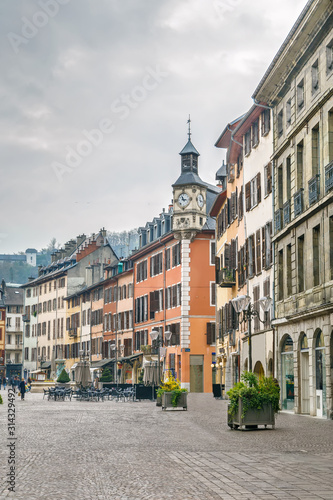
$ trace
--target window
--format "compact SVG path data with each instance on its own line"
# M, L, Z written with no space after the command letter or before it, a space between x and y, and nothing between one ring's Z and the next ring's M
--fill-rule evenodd
M262 273L261 272L261 244L260 229L256 231L256 274Z
M279 209L280 208L282 208L283 204L283 169L281 164L278 168L277 173L277 179L278 183L277 188L277 194L278 200L277 200Z
M318 58L312 66L311 70L312 86L312 94L314 94L318 91L319 87L319 75Z
M147 279L147 259L137 264L137 282L139 282Z
M297 174L296 178L297 182L297 190L303 188L303 160L304 162L303 156L303 152L304 148L303 145L303 141L301 141L297 146Z
M262 114L261 117L261 121L262 127L261 132L262 136L264 136L268 134L270 130L270 111L269 109L265 109Z
M26 292L26 297L29 298L31 297L31 289L27 289Z
M277 116L277 122L278 137L281 137L283 134L283 109L281 109Z
M207 346L208 345L210 345L215 344L216 340L216 331L215 324L214 322L210 322L206 324Z
M178 243L172 247L172 267L174 267L180 265L181 261L181 244L180 242Z
M297 88L297 107L298 111L301 111L303 109L304 105L304 79L303 79L298 83Z
M252 147L256 147L258 145L259 141L259 122L257 119L252 125Z
M288 202L291 198L291 158L289 155L286 159L286 184L287 200Z
M150 258L150 276L155 276L162 273L162 264L163 266L162 259L162 252L159 253L155 255Z
M319 144L319 124L317 124L312 130L312 176L319 174L319 153L320 149Z
M330 254L330 278L332 281L333 277L333 217L330 217L329 220L329 236Z
M253 287L253 306L254 310L258 311L260 310L259 303L260 289L260 285L257 285ZM254 318L254 330L255 332L260 330L260 324L258 316L256 315Z
M303 235L299 237L298 236L297 243L298 241L297 252L297 258L298 262L297 266L298 270L298 292L303 292L304 290L304 235Z
M264 168L264 179L265 187L264 185L265 191L265 197L271 193L272 191L272 164L270 161Z
M253 277L255 274L255 239L254 235L250 235L248 239L248 260L249 266L248 273L249 277Z
M291 124L291 99L289 99L286 103L286 128L288 128Z
M278 300L283 300L284 296L284 292L283 273L283 249L281 249L278 253Z
M251 150L251 130L249 130L249 131L245 133L244 140L244 144L245 152L244 150L245 156L246 156L250 154Z
M168 270L170 269L170 248L167 248L165 251L165 269Z
M211 306L215 306L216 304L216 286L215 282L211 282L210 285L210 304Z
M210 244L210 265L215 265L215 252L216 246L215 241L211 241Z
M315 286L319 285L321 281L320 278L320 227L319 225L314 228L313 229L313 285Z
M25 352L24 359L28 361L29 359L29 347L25 347Z
M257 206L257 179L255 176L255 178L251 180L251 208L253 208L256 204Z
M288 244L286 248L286 260L287 260L286 264L287 268L286 270L287 274L286 278L286 282L287 288L286 286L287 297L291 296L292 292L292 275L291 256L291 244Z
M333 38L328 45L326 47L326 73L328 74L332 72L333 68Z

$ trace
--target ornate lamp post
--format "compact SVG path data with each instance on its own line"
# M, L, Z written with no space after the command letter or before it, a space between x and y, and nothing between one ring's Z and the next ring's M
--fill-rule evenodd
M160 331L158 330L153 329L150 333L151 340L153 341L157 344L158 364L158 376L159 384L161 379L160 366L160 347L163 347L164 343L163 342L163 335L160 335ZM164 332L165 339L168 343L169 342L173 333L169 330L168 330Z
M251 302L250 296L246 295L242 295L232 299L232 303L235 310L238 316L238 321L243 323L248 322L248 337L249 359L249 371L252 371L252 341L251 334L252 332L251 327L252 317L257 317L261 323L265 323L267 320L267 316L272 304L272 299L269 297L263 297L259 299L259 303L265 314L265 319L261 320L259 315L259 311L255 310ZM240 315L241 311L243 314L240 320Z

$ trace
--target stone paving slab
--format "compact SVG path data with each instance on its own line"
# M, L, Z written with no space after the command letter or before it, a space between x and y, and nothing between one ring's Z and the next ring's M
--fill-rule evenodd
M16 398L16 493L9 492L5 477L8 471L7 426L7 394L1 390L5 402L0 408L0 500L10 498L29 500L49 499L68 500L139 500L143 499L164 500L210 500L214 498L234 500L275 499L333 500L333 421L280 413L277 419L276 430L262 430L247 432L231 431L226 424L227 401L216 400L208 394L188 394L189 408L187 412L164 412L152 402L86 402L72 401L58 402L43 400L42 394L28 394L24 403Z

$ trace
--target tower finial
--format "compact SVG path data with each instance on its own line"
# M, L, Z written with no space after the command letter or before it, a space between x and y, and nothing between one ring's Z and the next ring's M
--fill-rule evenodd
M188 139L191 140L191 130L190 126L191 122L190 116L189 114L189 118L187 122L189 124L188 127Z

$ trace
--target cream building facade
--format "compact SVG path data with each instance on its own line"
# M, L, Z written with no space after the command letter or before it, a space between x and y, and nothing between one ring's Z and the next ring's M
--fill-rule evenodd
M314 0L308 2L257 88L253 96L256 100L273 107L274 127L274 143L273 162L274 196L275 302L276 357L277 375L281 386L282 408L288 411L322 417L332 416L333 284L333 61L333 5L329 0Z

